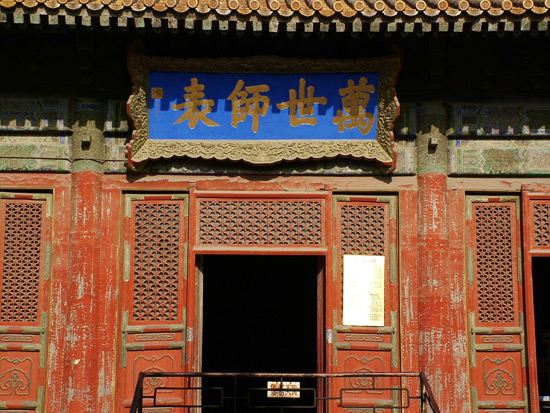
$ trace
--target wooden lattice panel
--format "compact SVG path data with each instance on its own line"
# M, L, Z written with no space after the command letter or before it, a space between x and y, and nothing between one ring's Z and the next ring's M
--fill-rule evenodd
M533 231L532 235L533 239L533 245L537 247L550 247L550 201L537 201L532 203L532 212L533 216L532 220L533 224Z
M308 246L320 247L324 245L325 239L323 221L325 206L323 200L279 199L205 199L198 199L197 245L234 246L275 246L279 247Z
M351 254L376 255L383 256L386 252L386 228L387 208L383 205L366 205L354 203L346 203L340 205L341 227L341 241L340 246L342 254Z
M472 385L472 404L474 412L494 411L490 407L513 405L519 410L510 410L518 413L527 407L526 392L526 382L524 328L520 315L523 311L522 288L519 270L519 249L521 244L518 213L519 207L519 200L515 198L506 198L500 199L495 197L490 199L472 198L469 203L469 212L471 217L468 221L468 269L468 305L470 337L470 378Z
M177 203L135 203L134 265L134 277L132 319L136 321L176 321L178 317L179 266L182 259L181 230L180 221L182 214L182 205Z
M13 194L0 194L0 407L12 411L20 411L22 405L33 406L32 410L41 409L45 376L45 365L47 346L48 301L47 293L49 289L49 235L51 231L51 217L49 213L51 199L50 195Z
M328 347L328 352L332 359L329 363L329 370L340 372L389 372L399 370L398 307L399 309L397 279L392 276L396 270L391 251L396 249L397 233L395 214L395 199L391 197L383 198L359 197L351 198L342 196L336 203L336 216L334 230L337 242L337 274L334 284L329 284L328 315L336 325L329 324L329 331L334 328L334 345ZM343 301L343 255L359 255L384 257L384 326L360 326L342 325ZM381 406L372 410L381 413L388 413L393 410L388 406L399 406L400 401L399 392L388 390L398 385L394 380L386 378L378 378L374 380L367 380L360 383L349 382L339 384L349 389L344 393L344 402L348 407L331 406L331 411L348 413L361 410L352 407L371 403ZM371 390L353 390L362 384L374 388Z
M39 287L41 264L43 219L45 206L43 202L14 200L4 202L2 216L2 255L1 259L2 265L2 270L0 289L1 293L0 310L0 323L36 323L39 319Z
M129 407L138 375L140 371L174 372L180 370L185 362L186 328L186 273L185 268L187 245L187 195L135 195L127 194L125 199L124 250L122 297L121 304L121 351L119 363L118 402L122 412ZM153 383L149 380L145 384L144 394L151 395L153 387L169 387L178 384L169 380ZM172 397L176 400L182 396L172 390L165 390L164 397Z
M514 323L516 313L514 300L515 296L515 281L514 276L517 269L517 240L512 239L515 234L513 223L512 212L512 204L478 204L474 206L475 233L476 273L478 305L478 322L483 323Z

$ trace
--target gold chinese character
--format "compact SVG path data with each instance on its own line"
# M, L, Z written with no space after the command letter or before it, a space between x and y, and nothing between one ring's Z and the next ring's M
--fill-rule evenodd
M327 100L326 97L314 97L314 86L307 86L307 97L306 94L306 80L302 77L299 82L299 88L298 99L297 96L296 90L292 89L289 90L289 101L276 104L280 111L289 107L290 123L293 127L304 124L313 125L313 126L317 124L317 120L314 116L314 104L326 104ZM300 117L299 119L297 116L297 111Z
M255 133L258 132L259 126L259 116L265 116L269 109L270 99L266 96L260 94L270 91L269 85L265 85L248 86L243 89L244 83L243 79L238 81L233 91L227 99L232 100L232 126L236 128L240 122L246 121L247 114L248 115L252 116L252 129Z
M204 84L199 84L197 78L192 78L190 86L184 88L185 92L184 96L185 102L172 105L173 110L187 109L174 124L189 120L189 128L194 129L196 126L199 120L208 126L221 126L207 117L207 116L212 110L211 106L214 106L214 101L209 99L204 99Z
M373 113L365 112L370 99L370 94L375 92L375 87L372 85L367 85L367 78L361 77L357 86L353 80L348 80L348 87L339 89L339 93L342 97L342 102L343 110L337 110L337 116L333 118L333 123L338 125L339 132L344 132L344 128L349 129L356 127L360 130L363 135L368 134L372 128L374 121L374 117Z

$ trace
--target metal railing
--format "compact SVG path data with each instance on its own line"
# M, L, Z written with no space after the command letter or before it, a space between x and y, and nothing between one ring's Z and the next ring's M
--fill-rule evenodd
M193 413L209 412L214 413L239 413L268 412L287 413L293 410L329 413L349 409L366 413L405 411L440 413L432 391L423 373L339 373L307 374L289 373L188 373L140 372L131 406L130 413L143 413L148 410Z

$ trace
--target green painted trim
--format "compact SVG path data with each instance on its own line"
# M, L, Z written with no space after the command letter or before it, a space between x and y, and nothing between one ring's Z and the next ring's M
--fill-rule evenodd
M333 345L333 358L332 363L333 361L333 366L337 366L338 364L338 350ZM337 310L335 309L333 309L333 326L336 326L337 324ZM335 335L333 339L333 341L336 341L337 339L337 335Z
M475 280L474 271L474 253L473 248L469 247L468 246L467 253L467 271L468 283L469 285L473 285Z
M338 257L339 259L338 253L338 249L336 245L334 246L333 247L333 282L337 282L338 276Z
M182 348L181 361L181 365L184 366L186 362L186 353L188 338L187 334L187 330L185 327L187 324L187 311L185 305L182 310L182 319L184 328L182 332L182 336L183 342L184 344Z
M447 174L447 172L446 168L442 167L433 166L430 166L426 167L418 167L417 170L417 175L419 175L429 173L436 173Z
M518 281L520 285L523 285L523 268L522 255L521 240L517 249L517 254L518 260L517 258L518 266Z
M398 368L399 366L400 353L399 349L397 345L397 336L396 332L397 326L397 314L395 311L391 311L390 314L391 323L393 330L391 334L391 362L393 368ZM383 348L381 344L381 346L381 351Z
M478 328L473 328L472 332L473 331L477 334L499 334L497 335L504 334L520 334L524 331L522 327L497 327L498 333L494 333L494 331L492 327L476 327Z
M394 321L396 323L396 319L394 320L392 318L392 325L390 326L376 327L372 327L370 328L376 329L376 334L394 334L397 328L393 325ZM338 333L347 333L351 332L351 326L345 325L335 325L334 330Z
M21 350L21 351L36 352L40 352L42 349L42 344L30 344L26 345L22 345Z
M393 283L397 283L397 250L395 245L390 245L390 282Z
M124 347L126 351L141 351L145 350L145 348L144 344L140 343L126 343Z
M120 367L127 367L127 352L126 348L127 340L127 332L129 315L128 311L123 311L122 316L121 341L120 342L121 346L120 355Z
M183 253L184 255L183 260L184 258L183 267L183 276L184 280L187 280L188 278L188 248L189 250L188 242L185 242L183 246Z
M53 200L53 195L51 194L48 194L44 195L39 195L38 197L35 195L38 199L45 199L46 201L46 217L50 218L51 217L53 216L53 207L54 209Z
M36 409L38 407L38 403L37 402L23 401L22 404L23 408L28 409Z
M124 311L127 315L124 331L128 333L146 333L165 332L167 328L170 332L181 332L185 330L185 324L158 325L149 325L145 326L135 325L131 326L127 325L128 315L128 311Z
M51 242L46 242L45 245L45 253L44 258L45 256L44 263L44 270L43 279L45 280L49 280L51 275L51 252L52 248L51 246Z
M123 253L123 281L125 282L129 282L130 278L130 266L131 252L131 248L128 242L124 240Z
M41 318L41 328L43 332L40 338L41 349L40 353L39 366L41 368L46 368L47 352L48 334L49 316L49 312L43 312Z
M470 356L470 360L471 366L475 368L477 365L476 352L475 333L475 313L470 311L469 316L470 339L470 350L469 348Z
M43 386L39 386L37 389L37 396L38 404L36 408L36 413L41 413L43 412L44 396L44 388Z
M524 328L521 328L520 337L520 342L521 342L523 346L523 350L521 352L521 358L522 368L526 368L527 366L526 350L525 345L525 332ZM523 311L519 311L520 324L521 326L525 326L524 312Z
M97 161L91 160L77 160L72 163L72 172L81 172L85 171L96 172L103 172L103 164Z

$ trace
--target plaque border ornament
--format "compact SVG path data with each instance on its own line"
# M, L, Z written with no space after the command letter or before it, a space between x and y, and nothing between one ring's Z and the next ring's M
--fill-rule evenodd
M128 66L133 85L132 93L127 102L128 114L134 125L131 141L127 144L126 153L130 170L140 171L148 161L178 157L200 158L208 160L221 160L242 161L255 165L268 165L286 161L346 157L376 161L384 172L390 172L395 166L395 161L393 125L399 113L399 103L394 89L400 65L400 59L396 57L388 57L352 60L328 60L285 58L262 56L246 58L228 58L180 59L165 57L157 57L128 53ZM379 76L377 133L375 140L246 140L241 141L235 140L149 140L148 106L149 92L149 75L151 71L219 72L224 73L335 73L378 72Z

